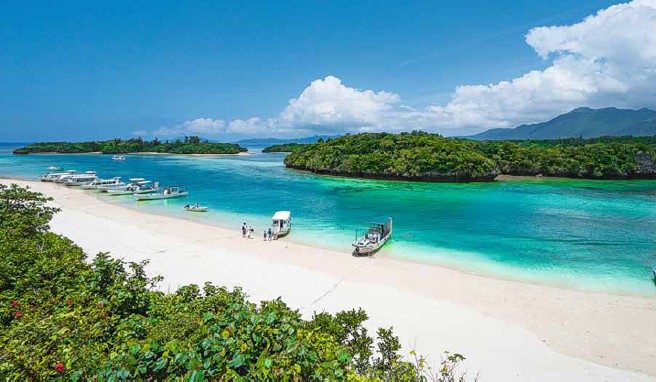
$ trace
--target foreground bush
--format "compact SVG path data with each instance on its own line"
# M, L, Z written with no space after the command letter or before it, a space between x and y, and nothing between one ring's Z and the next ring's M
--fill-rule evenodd
M303 320L298 312L289 308L280 299L253 304L240 289L229 290L207 283L201 288L195 285L182 286L175 293L165 294L154 289L161 277L149 278L144 270L146 263L126 263L100 253L88 263L82 250L69 240L49 231L48 223L58 209L46 206L48 199L39 194L17 186L0 186L0 378L4 380L191 380L325 380L464 381L464 376L456 375L455 368L464 358L459 354L448 355L436 370L429 369L422 357L408 363L399 354L400 344L390 329L379 329L375 340L362 325L368 318L363 310L352 310L335 314L319 313L310 320Z

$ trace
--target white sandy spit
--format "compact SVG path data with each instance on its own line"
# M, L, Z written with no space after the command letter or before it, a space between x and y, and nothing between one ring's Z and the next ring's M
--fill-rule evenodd
M287 239L271 242L243 239L238 231L240 222L234 222L234 231L192 221L144 213L101 201L92 194L51 184L4 179L0 182L27 185L53 198L62 211L54 219L51 225L53 230L70 238L91 255L108 250L112 256L130 261L150 260L148 272L166 277L160 289L173 291L182 284L211 282L229 287L240 286L256 301L281 297L291 307L299 310L308 318L316 311L334 312L362 306L370 316L370 329L393 326L407 352L414 347L419 353L436 357L444 350L461 353L466 356L465 366L470 376L479 374L482 381L552 381L556 380L591 381L656 380L656 298L593 293L479 276L441 267L400 261L382 257L353 258L347 250L339 252L299 245Z

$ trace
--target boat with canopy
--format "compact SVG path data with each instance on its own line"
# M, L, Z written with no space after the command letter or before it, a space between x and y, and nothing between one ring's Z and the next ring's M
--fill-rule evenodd
M135 194L134 196L137 201L155 200L166 199L181 197L185 196L189 194L187 186L183 185L177 185L171 186L164 187L161 191L156 193L142 194Z
M378 219L370 224L364 236L358 237L356 230L356 240L351 244L355 249L355 253L359 255L371 255L380 249L392 236L392 232L393 222L391 217Z
M272 234L274 239L278 239L278 238L286 235L290 232L291 228L291 211L276 211L272 218Z

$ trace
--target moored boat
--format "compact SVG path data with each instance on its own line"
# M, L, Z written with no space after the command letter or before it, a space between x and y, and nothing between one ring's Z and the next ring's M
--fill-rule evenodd
M370 223L369 227L367 230L366 234L356 239L352 244L355 249L355 253L362 255L370 255L377 251L391 238L393 225L392 218L388 217L389 218L380 219L375 222Z
M45 182L55 182L59 180L60 178L64 177L68 177L76 173L76 171L74 170L69 170L65 172L47 173L40 177L40 181Z
M126 157L122 155L113 155L112 158L112 160L117 161L125 161L126 159Z
M116 177L109 179L97 179L90 183L82 186L83 189L90 190L101 190L109 188L116 187L121 185L125 185L125 183L120 181L120 177Z
M272 230L273 238L277 239L288 234L291 229L291 211L276 211L272 218Z
M63 171L63 168L56 166L51 166L47 168L47 170L52 171Z
M69 187L77 187L89 184L97 180L98 178L95 171L88 171L83 174L78 174L72 175L64 180L62 183Z
M181 185L177 185L175 186L168 186L163 188L160 192L144 194L135 194L134 196L137 201L155 200L166 199L181 197L185 196L189 194L187 186Z
M104 191L111 195L117 196L121 195L144 194L153 193L159 191L159 182L155 182L154 184L150 184L153 182L143 179L145 178L131 178L129 184L119 187L110 188L105 190Z
M185 211L190 212L206 212L208 211L208 207L198 205L198 203L194 203L196 204L190 205L188 204L184 206Z

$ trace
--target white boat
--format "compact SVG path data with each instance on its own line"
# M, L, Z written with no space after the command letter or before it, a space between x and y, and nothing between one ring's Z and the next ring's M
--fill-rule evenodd
M208 211L208 207L204 206L200 206L197 202L196 204L190 205L188 204L184 206L185 211L190 212L206 212Z
M78 174L72 175L64 180L62 183L69 187L77 187L89 184L93 182L98 179L95 171L88 171L83 174Z
M276 211L272 218L272 233L274 239L287 235L291 229L291 211Z
M130 184L119 187L110 188L105 190L109 195L119 196L120 195L145 194L158 192L159 188L159 182L155 182L155 183L151 185L152 182L146 180L142 178L130 178Z
M388 217L372 223L371 222L365 235L356 239L352 244L355 249L355 253L359 255L368 255L372 254L381 248L392 236L392 218ZM357 238L357 231L356 236Z
M101 190L121 185L125 185L125 183L120 181L120 177L116 177L109 179L98 179L88 184L82 186L83 189L90 190Z
M47 170L52 171L63 171L63 168L55 166L51 166L47 168Z
M74 170L69 170L65 172L47 173L40 177L40 180L44 182L55 182L61 178L61 177L65 176L67 177L76 173L76 171Z
M126 159L126 157L122 155L113 155L112 158L112 160L117 161L125 161Z
M137 201L154 200L166 199L173 198L181 197L185 196L189 194L187 187L188 186L180 185L170 186L164 187L161 191L156 193L142 194L135 194L134 196Z

